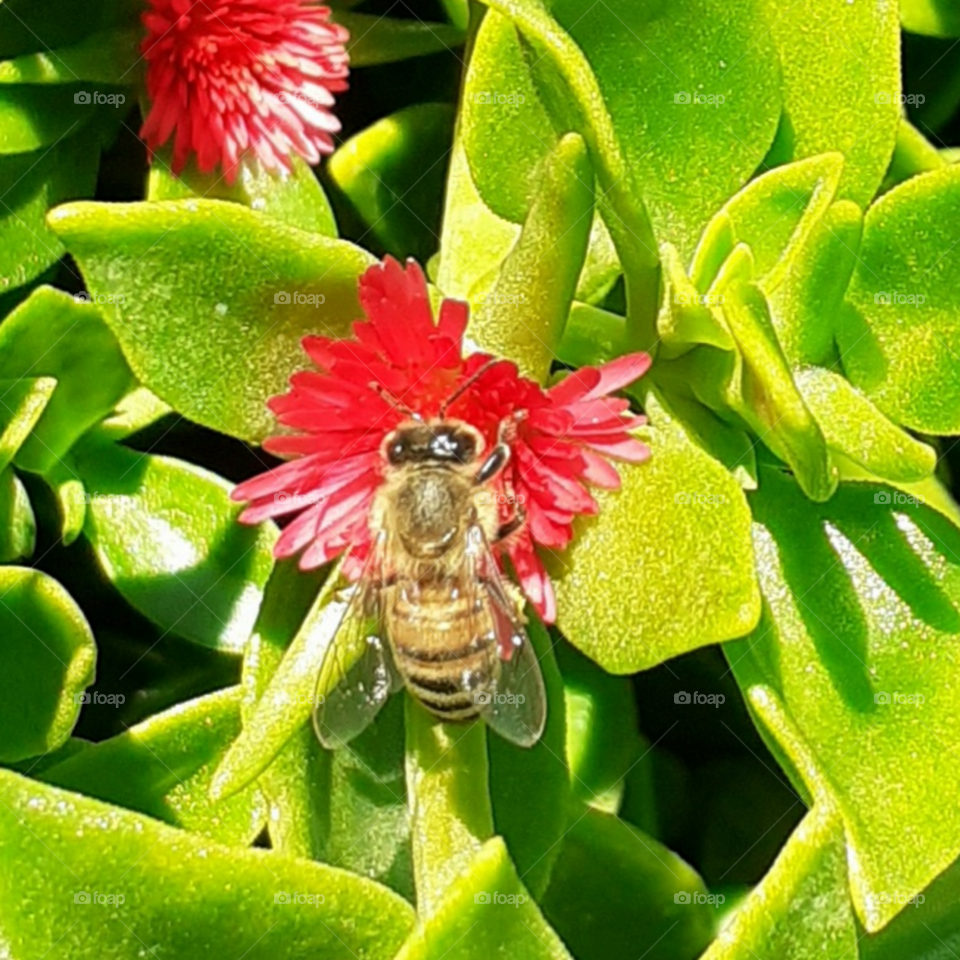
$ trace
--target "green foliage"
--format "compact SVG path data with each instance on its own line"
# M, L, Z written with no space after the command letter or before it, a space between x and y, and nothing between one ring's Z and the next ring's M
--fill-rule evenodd
M220 170L171 172L169 146L146 159L134 133L146 99L140 6L123 0L0 0L0 712L0 953L14 957L352 958L356 960L695 960L945 957L960 938L960 522L953 437L960 434L960 183L956 159L960 17L948 0L804 0L605 0L444 0L398 8L336 0L332 16L350 30L351 92L337 99L344 131L331 158L315 170L297 157L282 178L246 161L231 185ZM421 262L441 296L469 303L466 347L501 355L542 385L642 349L654 357L649 374L626 390L651 460L618 464L620 489L593 490L598 512L577 519L569 548L543 557L557 594L556 625L524 614L547 694L547 727L533 748L518 747L480 724L443 723L402 692L345 749L326 751L315 739L310 717L352 666L328 658L348 604L347 581L334 563L308 573L274 555L276 524L240 525L232 485L275 464L256 445L279 430L266 402L308 365L303 336L349 337L361 313L357 280L384 253Z

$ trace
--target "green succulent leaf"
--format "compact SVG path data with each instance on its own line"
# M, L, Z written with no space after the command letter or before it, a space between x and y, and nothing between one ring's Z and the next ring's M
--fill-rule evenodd
M659 843L616 816L593 809L580 811L566 836L543 905L544 913L578 960L600 960L645 951L649 960L691 960L700 955L714 933L716 906L695 899L709 896L704 883L690 866Z
M283 392L290 374L308 365L299 340L309 332L344 337L359 314L357 279L374 258L353 244L274 223L237 204L210 200L184 200L130 204L75 204L59 207L48 220L81 266L89 288L115 297L103 310L140 382L178 411L207 427L257 442L273 429L273 420L264 404L268 397Z
M0 634L4 639L5 665L0 678L0 728L4 733L0 746L0 761L13 762L55 750L67 740L79 716L81 693L93 682L96 654L94 639L84 615L65 589L54 579L39 571L20 567L0 567Z
M547 694L547 722L540 740L531 748L519 747L490 732L488 736L490 791L495 829L504 839L521 880L538 899L547 887L551 871L560 849L560 841L567 825L572 794L566 747L568 737L565 696L551 638L534 612L529 611L526 631L540 665Z
M495 836L479 848L460 874L450 881L436 907L417 927L397 955L397 960L440 960L445 956L455 956L460 960L479 960L506 953L532 960L572 960L561 940L547 922L518 877L502 839Z
M958 816L941 799L960 787L959 703L953 677L960 624L958 609L960 534L952 522L914 496L880 484L844 483L828 505L811 505L789 477L768 469L752 499L756 517L755 540L765 611L755 634L726 648L737 678L761 726L771 736L816 803L823 798L839 810L846 830L852 894L857 913L870 932L881 928L960 854Z
M206 795L214 767L240 729L241 688L233 687L180 704L133 727L118 736L88 746L78 753L35 775L48 784L99 799L196 832L224 844L246 846L253 842L267 821L267 801L255 785L215 806Z
M7 563L29 557L33 554L36 544L36 519L26 490L22 482L12 469L8 467L0 471L0 563Z
M112 85L130 84L141 79L136 68L139 60L138 45L142 36L140 30L118 30L112 29L93 33L78 43L55 50L48 50L27 54L0 62L0 84L71 84L82 81Z
M253 628L273 562L272 548L277 532L271 523L252 528L236 523L241 507L229 500L230 484L210 472L172 458L138 453L94 437L75 449L76 469L87 491L85 531L108 578L129 602L163 629L206 646L234 652L241 652Z
M253 960L305 960L320 954L332 960L390 960L411 929L414 914L408 904L383 886L344 871L267 851L221 846L206 838L71 792L45 786L10 772L0 771L0 788L6 800L0 807L0 860L5 875L17 877L17 889L3 889L4 936L15 953L57 948L73 957L124 960L159 947L185 960L199 960L219 951ZM294 901L296 895L314 900Z
M320 748L312 729L304 726L290 738L270 765L261 773L256 782L270 803L269 831L272 849L310 859L322 859L327 851L330 814L330 759ZM285 653L310 612L322 584L322 575L299 570L295 560L276 561L267 584L255 627L244 651L242 682L245 693L242 715L244 727L253 722L257 707L282 661ZM350 866L328 856L333 865Z
M653 451L648 464L620 467L623 484L618 492L597 492L602 522L590 519L576 523L573 544L557 562L558 626L572 643L611 673L631 673L697 647L745 634L755 625L759 612L759 596L749 531L750 514L740 486L727 470L692 441L680 423L669 416L653 396L646 407L652 424L640 435ZM693 581L699 586L692 597L686 586Z
M783 960L841 960L859 955L857 951L859 938L846 881L846 855L842 823L836 813L825 804L811 811L796 829L768 873L725 924L716 941L703 956L703 960L741 960L768 955Z
M362 223L361 230L365 242L401 258L413 256L424 262L436 249L438 240L432 228L439 219L443 202L444 174L454 127L454 111L449 104L427 103L413 105L379 120L345 142L331 157L326 170L348 202L352 212Z
M960 11L948 0L900 0L900 16L903 29L915 33L938 37L960 37Z
M85 92L73 87L60 86L52 87L22 85L14 86L0 86L0 154L22 154L48 147L69 136L76 134L94 118L97 110Z
M442 917L455 891L478 880L477 860L485 851L491 858L488 869L503 870L506 863L517 888L520 883L499 839L492 841L493 825L489 788L486 729L483 723L474 721L466 725L444 723L431 714L412 697L405 696L406 766L407 791L411 798L410 830L418 910L420 917ZM433 949L432 938L427 941Z
M544 160L536 194L519 237L495 276L479 283L471 292L471 300L479 305L473 312L467 334L486 351L515 360L523 374L544 383L557 351L587 251L594 209L593 176L583 139L576 134L567 134Z
M777 0L763 0L783 71L783 114L776 141L766 162L771 166L835 151L844 154L845 164L838 196L865 207L875 195L890 161L900 121L900 33L896 5L880 3L835 3L831 0L818 0L785 9Z
M465 40L464 28L455 24L431 23L417 19L399 19L373 14L337 11L333 18L349 30L351 37L347 45L351 68L369 66L394 62L431 54L461 46Z
M332 643L346 608L346 603L337 599L334 592L339 576L336 572L332 572L311 606L254 706L245 717L243 731L233 744L218 768L211 787L211 796L215 799L227 796L240 789L263 772L300 728L309 723L316 697L325 695L337 678L329 676L326 689L317 684L326 648Z
M881 194L918 174L938 169L946 165L947 161L943 154L914 126L904 117L900 122L895 150L881 189Z
M56 379L52 377L35 377L21 376L15 379L0 379L0 469L4 469L11 462L31 433L47 405L57 385ZM5 336L0 333L0 344Z
M55 378L56 386L34 427L17 452L14 460L20 468L41 473L55 467L81 435L103 418L132 385L132 376L112 334L96 306L48 287L41 287L8 316L0 328L0 379L29 378Z
M912 178L885 195L866 214L862 244L838 335L845 369L849 379L894 421L917 430L939 434L960 434L960 327L954 292L960 282L960 262L952 250L960 238L960 167L950 166Z
M915 482L931 474L937 462L936 451L891 423L863 394L837 373L822 368L808 367L795 373L795 382L805 401L823 431L828 446L850 457L877 476L890 481Z

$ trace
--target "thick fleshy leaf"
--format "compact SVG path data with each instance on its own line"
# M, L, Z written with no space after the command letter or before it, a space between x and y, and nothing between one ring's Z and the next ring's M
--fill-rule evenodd
M563 681L558 669L550 636L534 613L529 612L526 630L529 640L533 644L544 680L548 703L547 722L540 740L531 748L518 747L491 732L488 737L490 773L490 790L495 828L504 839L521 880L539 898L547 885L553 865L560 850L560 840L567 825L572 794L566 749L569 733L566 727L566 708Z
M0 325L0 379L27 377L51 377L57 380L56 388L31 433L16 454L15 461L22 468L41 473L53 467L82 434L104 417L132 384L132 376L112 334L95 306L48 287L40 287Z
M21 154L45 148L79 132L94 118L98 107L92 102L92 95L78 86L47 87L22 85L12 86L0 86L0 154ZM112 91L114 96L125 96Z
M846 828L851 887L856 910L869 931L880 929L960 854L960 812L942 800L960 790L960 696L954 683L960 627L960 531L940 513L893 488L876 484L844 483L829 504L812 505L789 478L772 469L762 474L759 491L751 497L757 521L755 536L765 613L754 635L727 647L730 662L753 710L817 802L822 796L839 810Z
M412 925L413 914L408 904L383 886L347 872L266 851L221 846L205 838L68 791L48 787L10 772L0 771L0 859L5 877L17 877L16 886L4 885L0 892L6 942L15 955L58 950L76 959L124 960L159 949L186 960L222 955L257 960L304 960L321 955L332 960L391 960Z
M960 167L950 166L910 179L885 195L866 213L863 240L848 296L849 309L843 314L839 337L845 370L851 381L894 421L917 430L939 434L960 434L960 315L954 295L960 281L960 262L953 247L960 241Z
M215 798L225 797L242 788L266 769L298 730L309 723L316 697L325 695L327 691L318 687L318 677L326 649L332 641L347 605L334 597L339 574L332 572L318 595L252 710L245 716L243 729L218 768L211 787L211 795Z
M0 563L6 563L30 557L33 553L36 545L36 519L25 487L12 468L8 467L0 471Z
M38 775L44 782L151 816L226 844L247 846L257 837L267 820L267 803L255 785L220 804L213 804L206 794L214 767L240 729L241 689L235 686L188 702L156 715L113 738L91 745Z
M337 237L337 228L329 201L311 168L298 156L291 157L292 173L278 176L264 171L258 164L242 163L236 181L229 185L220 172L200 174L191 161L178 177L169 170L165 156L154 156L149 172L146 199L150 201L180 200L189 198L234 201L292 227L330 237Z
M237 204L206 200L183 200L152 203L67 205L52 212L48 220L81 266L89 289L122 296L124 302L105 305L104 313L141 383L179 412L202 424L255 442L261 439L274 427L265 400L284 391L289 375L308 364L300 344L303 334L347 335L351 322L361 316L357 295L357 278L374 259L355 245L276 224Z
M93 682L96 654L94 639L83 613L63 587L51 577L37 570L19 567L0 567L0 635L4 642L4 668L0 675L0 761L11 762L53 751L67 740L79 716L81 693Z
M891 158L900 119L900 32L896 5L885 3L836 3L831 0L814 0L785 8L778 0L763 0L772 33L782 62L784 115L768 163L773 165L835 151L845 155L845 168L838 195L865 207L876 193ZM862 56L869 49L869 59Z
M51 207L62 202L92 196L96 184L99 144L96 137L82 134L61 140L52 147L31 153L0 156L0 290L16 287L35 279L60 258L64 251L59 240L43 219Z
M476 883L478 876L476 861L486 853L491 857L490 868L502 871L507 864L516 888L521 886L500 838L492 841L493 823L488 782L488 767L485 725L475 721L465 725L442 723L413 698L405 694L406 776L410 807L410 830L418 912L421 917L439 916L439 923L460 922L459 917L444 917L451 899L458 899L456 891ZM434 947L433 938L427 939L430 950Z
M611 673L632 673L699 646L743 635L756 624L760 602L749 530L750 514L740 486L727 470L692 441L652 396L647 407L652 426L639 434L653 451L650 461L642 466L621 465L623 485L619 491L597 491L601 518L579 521L573 544L558 561L558 625L572 643ZM692 595L686 587L695 581L698 590Z
M581 802L606 812L617 814L622 800L627 774L637 760L642 741L637 731L637 713L630 680L611 676L565 643L556 647L561 670L567 719L565 750L572 793Z
M351 36L347 46L351 68L389 63L457 48L463 44L465 38L464 29L453 24L429 23L418 18L402 19L372 14L338 11L334 15L336 22L348 28Z
M583 139L576 134L567 134L543 161L535 196L517 242L505 258L497 274L470 291L474 306L467 335L483 349L495 355L507 356L517 363L522 374L543 383L555 358L587 250L593 215L593 175Z
M918 174L938 169L946 165L947 161L942 152L904 117L899 128L895 150L880 192L885 192L902 182Z
M949 0L900 0L900 17L904 29L914 33L938 37L960 37L960 10Z
M329 757L320 748L312 729L303 727L291 737L275 759L257 778L257 785L268 799L270 806L269 832L272 849L310 859L323 859L329 832ZM244 652L242 682L245 692L242 715L244 726L252 720L259 702L314 602L322 582L322 576L315 572L301 572L295 560L277 561L267 583L256 625Z
M449 104L428 103L413 105L379 120L345 142L328 160L327 172L345 196L354 214L363 222L358 232L366 245L378 247L402 260L410 255L424 262L437 249L438 239L434 231L442 210L444 179L454 127L454 111Z
M455 957L459 960L487 960L491 957L509 954L527 960L572 960L561 940L545 920L530 894L519 879L501 838L496 837L485 843L467 863L465 869L448 884L437 907L416 929L397 954L397 960L441 960L445 957Z
M694 960L712 938L717 907L706 899L711 895L695 871L667 848L616 816L587 808L575 814L574 821L564 840L550 886L542 902L544 913L578 960L601 960L612 957L643 956L649 960Z
M0 469L5 469L11 462L31 433L53 394L57 381L52 377L33 377L21 376L14 379L0 379Z
M79 81L116 85L131 84L141 78L137 69L139 57L137 49L140 38L140 30L105 30L90 35L79 42L59 49L27 54L0 62L0 84L73 84ZM133 94L128 92L127 97L132 99Z
M241 507L229 500L230 484L207 471L175 459L138 453L96 437L75 449L75 465L87 491L85 531L108 578L133 606L165 630L209 647L236 652L242 650L254 626L265 585L273 563L272 548L277 532L271 524L250 528L235 522Z
M595 74L628 166L633 169L659 238L671 242L688 255L706 221L751 175L774 137L779 107L778 70L775 51L766 29L755 29L762 16L757 4L744 0L732 4L706 0L681 5L666 17L654 6L620 0L586 9L576 0L551 4L551 12L583 51ZM532 196L529 172L555 140L554 125L540 103L528 75L523 48L511 23L488 16L477 38L466 82L463 115L466 148L482 196L496 213L519 223ZM671 50L670 57L651 55L653 51Z
M724 925L716 941L703 956L703 960L750 960L757 957L775 957L779 960L850 960L857 957L858 935L846 880L846 857L842 823L836 814L825 805L812 810L796 829L769 872Z
M823 368L809 367L795 373L796 385L824 433L828 445L855 460L875 475L887 480L906 482L917 481L932 473L937 461L936 451L895 426L859 391L844 377Z

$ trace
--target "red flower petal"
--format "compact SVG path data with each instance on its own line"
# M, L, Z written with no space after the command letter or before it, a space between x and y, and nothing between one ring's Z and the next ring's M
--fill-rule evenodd
M268 172L290 171L290 154L297 153L312 165L334 149L331 135L341 128L331 111L332 93L345 90L348 65L346 29L330 21L330 9L306 0L233 0L229 3L208 4L202 0L148 0L150 5L141 18L147 32L141 47L147 65L146 84L151 106L140 133L152 153L173 138L172 169L179 174L192 153L201 172L207 174L219 165L228 183L233 183L244 156L255 156Z

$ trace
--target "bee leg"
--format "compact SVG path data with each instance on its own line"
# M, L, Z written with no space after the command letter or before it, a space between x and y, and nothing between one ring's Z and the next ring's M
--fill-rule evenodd
M499 543L522 527L526 519L526 512L522 506L518 506L513 516L499 527L494 543Z
M506 443L500 442L493 449L476 474L474 481L477 485L483 485L487 483L499 474L509 461L510 449Z

